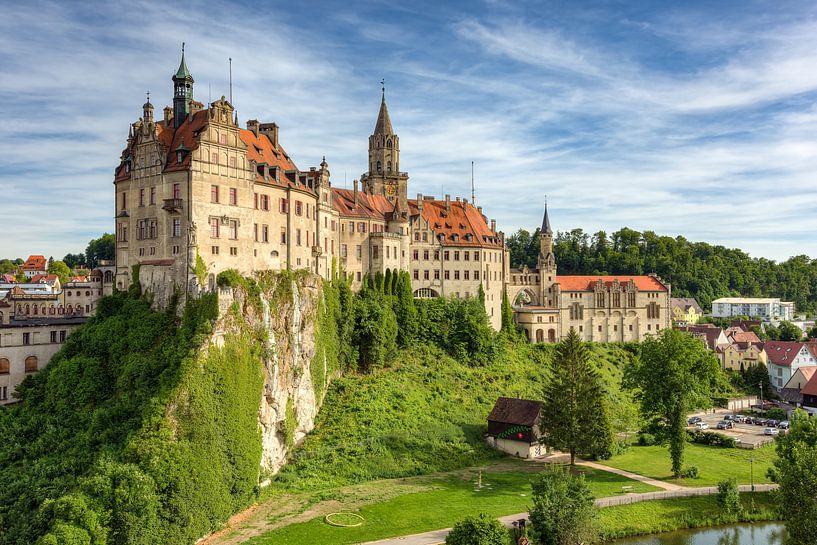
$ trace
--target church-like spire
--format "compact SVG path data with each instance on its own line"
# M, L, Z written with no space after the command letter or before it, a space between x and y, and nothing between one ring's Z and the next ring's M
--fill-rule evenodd
M182 45L182 50L181 61L178 69L175 75L175 78L180 79L184 79L188 78L192 81L192 76L188 69L186 65L184 53L184 42Z
M385 135L393 135L394 133L390 119L387 106L385 100L385 90L384 81L381 81L381 104L375 128L373 134L378 135L380 134Z
M182 43L182 52L180 66L176 73L172 78L174 85L174 97L173 101L174 117L174 127L180 126L191 112L192 90L194 81L186 65L184 53L184 43Z
M541 233L545 234L552 235L553 231L552 231L549 219L547 204L547 201L545 201L544 214L541 229Z

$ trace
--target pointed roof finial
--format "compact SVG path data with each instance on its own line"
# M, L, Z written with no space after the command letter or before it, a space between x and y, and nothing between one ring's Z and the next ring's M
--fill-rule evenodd
M541 233L546 234L552 234L553 232L550 224L547 205L547 198L545 195L544 212L543 220L542 222Z
M188 78L192 80L192 77L186 65L185 58L185 44L186 43L182 42L181 53L181 61L178 70L174 77L178 79L183 79Z
M379 134L392 135L394 134L387 107L385 101L385 80L381 79L381 104L375 128L373 134Z

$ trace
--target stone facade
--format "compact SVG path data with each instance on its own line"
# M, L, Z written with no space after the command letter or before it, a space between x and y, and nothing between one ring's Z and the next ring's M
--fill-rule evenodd
M641 276L630 275L608 276L557 276L557 266L553 249L553 233L546 207L540 237L540 252L536 269L510 269L508 276L508 295L514 306L515 321L523 330L531 342L557 342L565 337L571 328L575 329L583 340L599 342L618 342L641 341L648 335L655 334L671 326L670 285L655 275Z
M153 104L145 102L141 119L131 125L128 140L114 175L117 246L116 288L125 289L132 281L134 266L138 264L142 283L162 300L177 286L193 287L205 275L204 288L213 289L218 272L233 268L246 275L258 270L307 269L326 279L334 273L351 280L353 289L358 289L365 275L397 269L411 271L415 296L476 296L481 283L486 293L486 307L494 327L499 327L502 289L507 278L508 258L503 236L475 204L460 199L408 198L408 173L400 171L399 138L393 129L384 96L369 145L369 168L351 190L332 187L328 162L301 172L281 145L278 125L251 120L241 129L233 105L223 97L205 107L192 98L193 79L183 57L174 77L174 106L165 108L162 120L155 120Z

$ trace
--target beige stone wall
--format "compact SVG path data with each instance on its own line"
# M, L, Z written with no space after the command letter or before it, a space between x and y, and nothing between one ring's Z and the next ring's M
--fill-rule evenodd
M73 308L80 307L86 315L91 315L95 313L98 300L102 297L103 293L102 281L89 281L87 282L70 282L63 286L62 291L63 299L65 307L71 306Z

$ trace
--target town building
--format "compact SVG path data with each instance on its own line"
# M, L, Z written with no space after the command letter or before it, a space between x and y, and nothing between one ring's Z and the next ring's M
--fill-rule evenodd
M42 255L30 255L21 268L27 279L30 279L38 275L47 274L47 259Z
M537 457L546 453L546 447L540 443L540 426L542 415L542 402L533 400L499 397L496 402L491 412L488 416L488 430L486 436L487 444L491 447L506 453L525 459Z
M755 298L728 297L716 299L712 303L712 316L718 318L724 318L740 316L756 317L765 322L791 320L794 316L794 302L783 302L778 298Z
M728 370L742 372L760 364L767 365L768 361L768 357L765 351L763 342L731 342L730 344L718 346L715 351L720 360L724 370Z
M817 365L817 345L812 343L781 341L767 341L764 346L768 359L768 368L771 385L780 391L788 383L795 371L801 367Z
M794 372L789 380L779 392L780 396L783 400L793 404L798 405L803 402L802 391L817 370L817 366L804 366L799 368Z
M298 168L283 147L278 125L251 120L240 128L234 106L223 97L205 106L193 99L193 78L183 57L173 78L173 106L164 108L162 119L154 119L154 108L149 99L143 106L141 118L131 125L126 146L115 171L116 288L126 289L137 269L142 283L160 299L170 297L175 285L197 289L199 272L206 276L205 288L214 289L216 274L231 268L247 275L260 270L307 269L327 279L334 273L351 280L353 289L359 288L366 275L389 270L409 270L415 297L471 297L484 290L487 311L494 327L499 327L502 292L507 277L508 257L503 235L474 203L460 198L421 196L408 199L408 173L401 170L399 138L393 128L383 92L376 122L368 144L368 169L349 190L332 187L327 160L304 172Z
M647 336L671 327L670 286L656 275L581 276L577 275L557 275L557 265L553 251L553 233L546 205L540 235L540 250L536 268L510 269L507 286L508 296L513 303L516 322L531 342L557 342L564 338L572 327L584 341L617 342L641 341Z
M708 350L715 351L724 348L730 344L730 340L726 335L723 329L712 324L699 324L701 325L680 326L676 328L680 331L683 331L702 341Z
M694 298L671 298L672 320L678 325L695 325L703 315L703 310Z
M817 415L817 373L813 373L807 384L802 388L801 393L802 398L801 407L813 416Z

